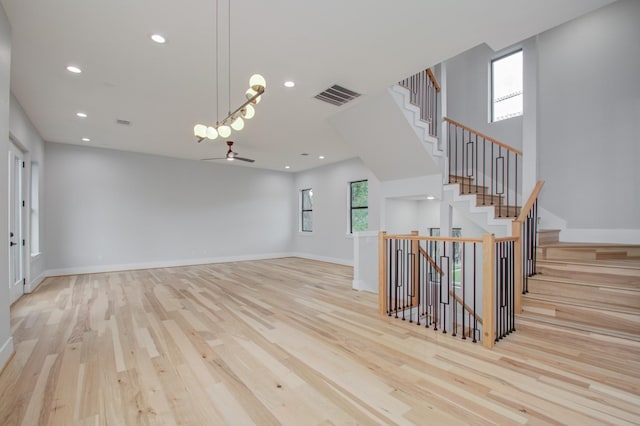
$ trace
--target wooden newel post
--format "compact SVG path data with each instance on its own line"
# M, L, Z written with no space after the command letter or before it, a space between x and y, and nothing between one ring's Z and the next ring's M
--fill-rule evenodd
M516 314L521 314L522 312L523 277L523 248L522 227L522 223L517 220L512 222L512 236L516 238L514 248L514 278L515 282L514 295L514 309Z
M417 300L419 281L419 240L411 240L411 253L413 254L411 266L411 275L412 279L411 286L411 306L414 307L418 305L418 298ZM412 236L419 236L419 231L415 230L410 232Z
M495 257L495 235L487 233L483 235L483 322L483 346L487 348L493 348L495 340Z
M387 298L387 287L386 283L387 273L387 262L386 239L386 231L379 231L378 238L378 248L379 258L378 262L379 278L379 285L378 294L379 314L382 316L387 314L387 308L386 304Z

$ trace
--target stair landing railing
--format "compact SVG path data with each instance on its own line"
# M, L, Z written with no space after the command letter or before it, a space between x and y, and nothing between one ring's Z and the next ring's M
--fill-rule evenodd
M508 145L449 118L442 118L447 124L447 140L448 172L444 182L450 184L456 183L460 184L462 194L477 194L478 206L495 206L496 217L509 218L517 217L520 212L518 205L519 182L522 182L522 152Z
M430 136L437 137L437 131L438 127L437 123L438 115L438 96L441 90L437 80L431 69L427 69L418 73L399 82L399 85L410 91L410 102L420 108L420 117L424 122L428 123L428 127Z
M521 260L516 265L515 277L516 281L516 292L515 313L522 313L522 295L528 293L528 279L536 274L537 237L538 199L540 193L544 185L544 181L538 181L527 201L524 205L518 217L513 221L512 228L512 236L516 238L516 256Z
M515 330L515 238L495 238L493 234L485 234L482 239L419 236L416 230L410 235L388 235L382 230L379 234L379 314L400 320L474 342L482 341L484 347L490 347Z

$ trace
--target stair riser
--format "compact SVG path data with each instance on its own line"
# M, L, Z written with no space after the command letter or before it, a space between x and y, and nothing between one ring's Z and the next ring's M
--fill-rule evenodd
M580 265L564 264L556 264L544 263L544 261L538 261L536 267L537 272L543 275L548 276L562 277L574 279L581 279L590 282L613 284L627 288L636 288L640 289L640 280L639 271L635 269L617 268L613 266Z
M538 230L538 244L542 245L545 244L551 244L559 242L559 234L560 230Z
M580 260L596 260L619 259L636 259L640 258L640 247L624 248L626 247L617 247L605 248L603 247L595 248L548 247L544 249L544 259L555 259L559 260L563 259Z
M614 306L622 307L626 309L637 309L640 316L640 290L591 286L562 282L538 281L530 277L528 287L529 293L539 295L573 299L579 301L597 303L610 308Z
M640 329L640 315L604 311L585 307L546 302L535 300L527 300L525 296L523 303L523 310L524 312L565 321L611 330L615 332L638 334Z

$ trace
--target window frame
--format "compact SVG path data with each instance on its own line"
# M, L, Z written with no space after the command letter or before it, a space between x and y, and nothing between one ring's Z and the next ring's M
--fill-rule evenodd
M308 233L313 232L313 221L311 221L311 225L310 229L305 229L305 218L304 220L305 213L310 213L311 217L313 214L313 192L312 188L300 189L300 224L299 231L301 232ZM304 199L307 192L309 193L310 207L311 208L305 209L305 204Z
M363 232L367 231L369 227L368 220L368 200L369 202L368 195L368 179L362 179L358 180L349 182L348 202L349 210L349 216L348 220L349 224L349 228L348 230L350 235L353 235L353 214L354 210L360 210L367 209L367 230L361 230L355 232ZM353 184L361 183L366 181L367 185L367 201L366 206L359 206L353 207Z
M29 249L31 257L39 256L40 252L40 205L39 201L40 187L40 168L38 163L33 160L30 164L30 202L29 223L30 227L29 232Z
M489 123L495 123L509 119L522 116L524 113L524 49L521 47L510 51L491 59L489 66ZM523 101L522 102L523 107L519 114L503 118L496 120L495 113L495 102L494 91L495 81L494 64L499 61L503 60L518 53L522 54L522 84L519 95L522 96Z

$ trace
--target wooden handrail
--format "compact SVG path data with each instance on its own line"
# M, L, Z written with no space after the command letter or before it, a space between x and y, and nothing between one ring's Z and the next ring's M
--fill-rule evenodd
M483 324L482 318L478 315L474 313L473 309L472 309L462 301L462 299L452 290L448 291L455 299L459 304L463 306L466 311L470 314L474 316L481 325Z
M406 235L384 235L383 237L385 240L394 239L417 240L422 241L441 241L448 242L471 243L481 243L484 241L481 239L466 238L454 237L434 237L428 236Z
M526 203L523 207L519 215L519 216L514 220L522 224L527 217L535 202L538 197L545 182L541 180L537 182L537 183L528 199Z
M431 81L432 82L435 89L438 93L441 91L441 88L435 76L431 70L430 68L427 68L426 72Z
M501 147L518 155L522 155L521 151L480 132L473 129L458 122L447 117L443 117L443 120L455 125L456 126L464 129L481 137L482 138L487 140Z
M432 266L439 274L443 275L443 271L441 269L437 264L434 259L430 257L426 251L422 246L419 246L420 255L421 254L425 257Z

